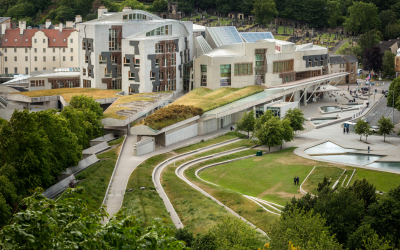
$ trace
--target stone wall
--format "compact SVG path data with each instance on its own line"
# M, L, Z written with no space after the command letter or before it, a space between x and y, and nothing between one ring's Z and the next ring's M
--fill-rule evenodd
M167 146L177 142L182 141L189 138L194 137L198 135L198 123L196 123L191 125L190 125L181 129L177 130L173 132L166 132L165 137L165 146Z
M140 141L134 145L134 150L133 155L138 156L146 154L154 151L155 149L155 139L152 137L143 137L141 141Z

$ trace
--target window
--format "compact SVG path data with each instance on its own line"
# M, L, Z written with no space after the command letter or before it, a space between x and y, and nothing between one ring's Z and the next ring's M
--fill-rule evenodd
M27 66L26 68L25 66L25 74L28 74L28 70L29 71Z
M73 48L70 48L70 52L72 53L73 52Z
M73 61L73 56L70 57L71 61Z
M25 48L25 53L28 53L28 48Z
M5 74L8 74L8 69L9 68L5 67Z
M238 63L234 65L235 69L234 70L234 74L237 75L241 76L242 75L252 75L253 73L252 68L253 70L253 66L252 63Z
M155 80L155 78L156 74L151 71L150 72L150 80Z
M227 65L220 65L220 75L221 79L220 80L220 86L231 86L231 65L229 64L225 64Z
M31 83L31 87L37 87L44 86L44 80L31 80L30 83Z
M63 42L66 42L66 39L63 39Z
M207 72L207 65L201 65L201 72Z
M7 62L7 56L4 57L5 62Z
M314 61L314 66L318 66L318 59L315 58Z
M207 75L201 75L201 86L207 86Z
M277 61L273 62L273 73L277 73L293 71L293 64L294 60L292 58L291 60L279 61Z
M162 53L163 51L163 47L160 43L156 43L155 46L155 53Z
M88 69L88 76L92 76L92 70L90 69Z
M82 68L84 69L82 71L84 76L86 76L86 68Z
M45 39L43 39L43 43L45 43ZM55 39L54 40L55 42Z
M155 65L157 69L160 65L160 59L156 59L155 61Z
M105 64L106 62L106 57L101 57L103 56L99 55L99 63L101 64ZM87 64L88 61L86 60L88 60L86 55L85 57L85 61Z
M121 44L119 42L121 41L118 38L118 31L115 29L109 29L109 51L120 50Z
M36 53L37 52L37 48L34 48L34 52Z
M74 88L75 86L73 85L75 85L73 81L68 81L68 87L70 88Z
M7 48L6 49L5 47L4 52L7 53Z
M43 59L43 62L46 62L46 57L44 55Z
M112 77L112 71L106 68L105 69L105 77Z
M354 78L354 76L351 76L351 80L355 79Z
M63 52L65 52L65 48L63 48Z
M25 61L28 61L28 56L25 56Z
M53 57L53 61L55 61L56 57L54 55Z
M47 52L46 51L46 48L43 48L43 53Z
M353 73L353 69L351 69L351 73Z
M320 60L320 65L318 66L323 66L324 65L324 61L322 57Z
M5 39L5 42L9 41L7 40L9 39Z
M82 42L82 48L84 51L86 46L85 42Z
M55 40L57 39L53 39L53 42L57 41Z
M137 67L140 67L140 59L135 59L135 66L134 64L135 68Z
M70 43L73 43L73 39L70 39Z
M129 70L128 73L128 80L135 80L135 73L132 72L132 74Z
M175 53L172 53L170 59L171 57L171 64L172 66L176 66L176 62Z
M37 43L37 39L34 39L34 43Z
M166 26L159 27L151 31L146 33L146 36L157 36L168 35L172 34L172 26L170 25L164 25Z
M15 42L17 42L17 39L15 39Z
M65 61L65 56L63 56L63 61ZM87 62L87 61L86 60L86 62Z
M17 56L14 56L14 61L17 61Z
M352 68L353 67L353 63L351 63Z
M124 66L129 66L130 64L130 60L125 58L124 56Z
M84 78L83 83L83 87L86 88L91 88L91 80L85 80Z
M53 53L55 53L55 48L53 48Z
M14 73L17 74L18 72L18 71L17 67L14 67Z
M38 68L36 66L34 70L37 71L38 71Z
M111 88L114 89L121 89L121 80L117 79L118 80L112 80L111 84Z
M308 61L309 67L312 67L312 60L310 58Z
M28 42L28 39L26 39L26 42Z
M16 47L15 49L14 47L14 53L18 52L17 51Z
M43 67L43 70L46 70L46 67Z

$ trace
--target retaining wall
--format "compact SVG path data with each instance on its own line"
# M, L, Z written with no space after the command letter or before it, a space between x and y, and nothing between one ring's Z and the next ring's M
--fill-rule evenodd
M73 181L75 182L76 180L74 175L71 175L56 184L45 190L46 191L42 194L46 197L50 199L53 198L68 188L71 181Z
M139 142L135 144L134 149L133 155L138 156L142 155L155 151L155 139L153 138L145 138Z
M165 136L165 146L167 146L180 141L186 140L186 139L194 137L198 135L198 123L196 122L196 123L191 125L175 131L167 134L167 132Z
M96 145L86 149L82 151L82 153L83 157L87 157L93 154L95 154L99 152L103 151L109 148L111 148L109 147L107 142L102 142Z
M95 154L93 154L88 157L84 158L83 160L79 161L78 166L75 166L67 168L62 174L68 174L68 175L72 174L76 174L82 171L88 167L99 161L99 160Z
M114 133L111 133L107 134L101 137L96 138L90 141L90 145L93 146L94 146L102 142L107 142L112 140L116 137L114 137Z

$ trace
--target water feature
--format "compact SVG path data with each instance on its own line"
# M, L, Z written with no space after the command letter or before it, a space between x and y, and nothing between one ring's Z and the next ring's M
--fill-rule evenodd
M328 142L323 143L307 149L304 152L307 154L323 154L338 153L342 153L358 151L357 149L350 149L341 147L336 144L333 143L328 141Z
M316 125L320 124L334 120L336 120L336 118L329 118L327 119L317 119L311 120L312 123Z
M337 111L341 111L341 107L335 106L322 106L324 107L320 107L322 111L327 112Z
M398 171L400 171L400 162L374 162L365 166L370 167L384 169Z
M312 156L317 158L331 161L340 162L348 164L365 165L369 164L385 156L372 155L364 154L357 154L347 153L349 154L329 155L324 155Z

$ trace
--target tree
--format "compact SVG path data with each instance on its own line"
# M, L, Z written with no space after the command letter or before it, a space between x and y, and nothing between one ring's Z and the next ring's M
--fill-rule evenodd
M71 107L82 111L85 110L91 111L95 113L97 115L95 116L102 117L103 115L103 109L101 108L99 103L92 97L87 96L83 95L77 95L72 97L70 102L69 105Z
M391 76L395 75L394 66L395 68L395 54L390 51L385 51L383 56L382 63L382 69L384 70L384 74L387 76Z
M270 250L281 249L321 250L334 250L342 249L342 247L331 233L326 225L326 220L319 214L317 214L312 211L307 212L298 208L295 209L295 210L289 213L283 213L276 223L271 227L269 235L270 239Z
M361 47L361 52L360 56L368 49L370 49L378 44L381 40L377 32L377 30L371 30L365 33L366 34L361 35L357 42L357 45Z
M255 0L254 4L254 8L253 13L254 11L255 21L258 23L266 25L270 22L278 15L278 10L277 12L274 0Z
M159 13L167 11L168 4L166 0L155 0L152 5L154 10L154 11Z
M254 133L255 119L255 115L253 110L249 111L251 112L245 112L242 117L236 124L237 127L236 128L237 131L246 131L248 134L248 138L252 138L250 136L250 132Z
M369 224L363 224L352 234L349 237L347 244L348 249L351 250L384 250L391 249L388 242L381 238L380 240L379 236L375 233L377 232L371 228Z
M358 33L358 34L367 32L374 29L378 29L380 26L380 22L378 14L378 8L372 3L367 3L355 1L352 6L348 7L348 16L344 24L347 31L352 32Z
M340 3L337 1L327 1L326 4L327 21L328 25L332 28L336 28L340 19L341 15L340 10Z
M366 130L368 126L368 122L364 121L361 119L359 119L356 124L354 128L355 129L355 133L359 135L360 135L360 142L363 134L364 136L365 130Z
M90 123L86 121L83 112L80 111L68 106L66 106L62 111L60 114L66 120L68 124L68 128L75 134L78 140L78 144L82 146L82 148L86 148L90 146L89 141L91 137L92 133L92 127Z
M294 137L294 133L293 128L289 125L291 124L289 120L287 119L285 119L281 121L282 125L282 135L283 141L287 142L292 141ZM281 143L281 147L282 149L282 145Z
M386 118L383 116L379 119L378 124L379 128L377 132L379 135L383 135L384 137L384 142L385 140L386 135L391 133L394 132L394 124L392 123L390 118Z
M391 83L389 87L388 97L387 98L387 106L389 107L393 107L393 106L398 110L400 111L400 101L399 103L400 97L400 78L395 78ZM393 98L394 100L394 105L393 102Z
M400 35L400 25L397 23L391 23L386 26L384 30L384 37L386 40L399 37Z
M292 109L288 109L286 113L284 119L288 119L290 121L290 125L293 129L295 131L303 131L304 129L304 123L306 120L303 113L300 109L296 108Z
M348 188L356 195L357 199L361 200L364 202L364 206L365 210L366 210L368 206L377 201L376 192L375 194L376 189L374 185L369 183L364 177L362 180L355 180L355 182Z
M366 50L363 55L363 69L369 71L379 72L382 66L382 61L383 55L381 52L380 48L376 46Z
M8 180L9 179L5 176L1 176L0 174L0 228L4 226L11 217L12 213L19 201L20 197L16 194L16 189L12 182Z
M185 242L187 247L192 247L193 244L195 239L193 236L194 235L185 228L179 228L181 229L177 229L175 233L175 237L177 240Z
M364 135L366 139L366 143L367 141L368 136L372 135L373 133L373 131L371 131L370 126L368 123L367 126L364 132Z
M86 206L86 202L82 200L73 198L65 199L59 199L55 201L48 199L41 194L42 190L38 188L32 196L25 198L20 205L27 208L14 215L9 225L5 226L0 232L0 246L5 249L90 249L184 249L184 243L176 240L173 236L173 230L167 227L161 225L159 220L155 220L149 228L142 228L139 220L132 216L125 215L123 210L121 210L103 225L101 222L103 218L109 216L103 206L96 211L89 211ZM80 189L68 189L66 193L83 191Z
M380 11L379 17L381 24L381 31L384 31L388 24L397 23L397 18L396 13L391 10L385 10L381 12Z
M57 8L57 12L56 21L64 23L65 21L72 20L75 16L74 10L70 7L64 6L59 6L61 7Z
M267 121L273 117L273 114L271 110L267 110L264 114L258 117L255 122L255 129L253 130L258 131L261 127L261 126L267 122Z
M279 118L277 117L272 117L272 118L262 125L260 129L256 131L255 135L259 141L262 145L267 145L269 148L269 152L270 150L271 145L272 147L282 145L283 141L283 135L282 137L283 131L282 124Z
M371 204L367 210L367 214L364 219L364 224L370 224L372 229L373 229L381 236L385 237L385 239L390 240L394 247L394 248L398 248L400 245L400 185L390 190L387 194L380 197L378 202Z
M119 11L122 11L124 7L131 7L131 9L145 10L147 8L144 5L136 0L126 0L122 2L121 2L120 6Z

